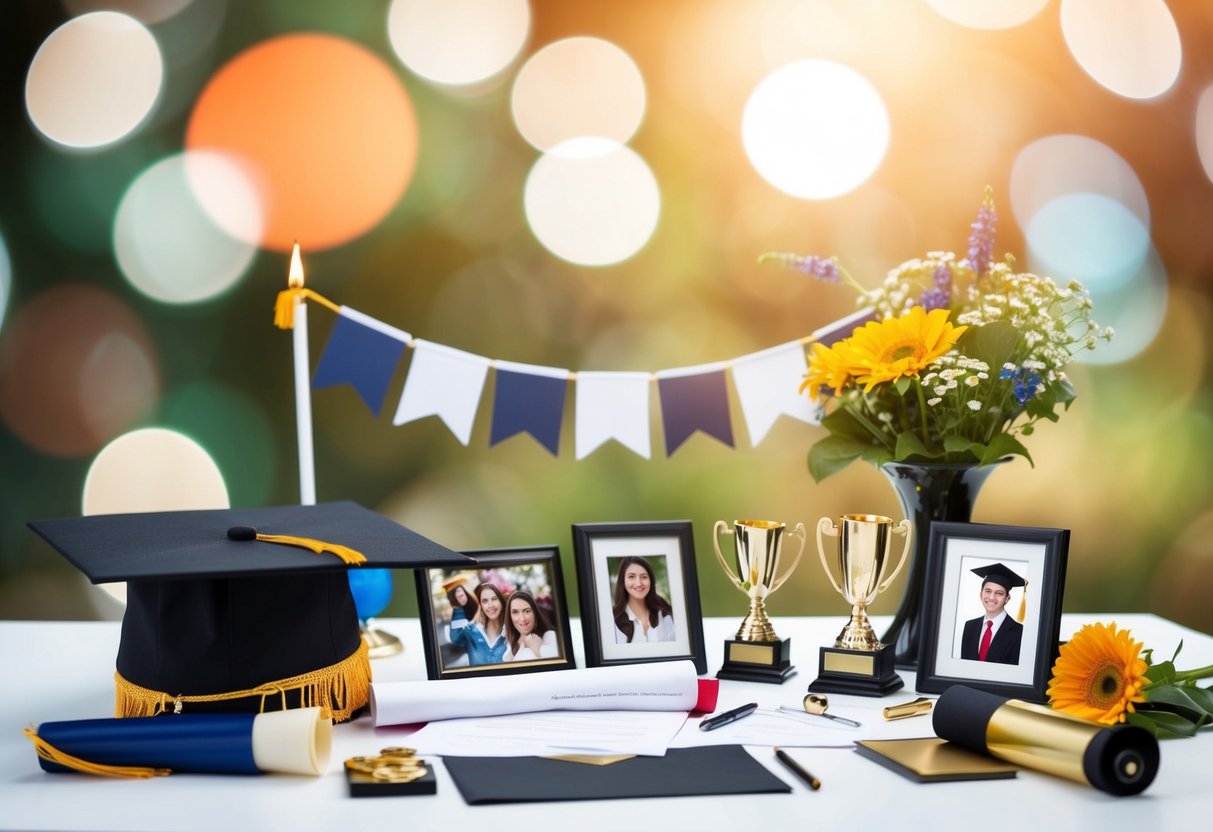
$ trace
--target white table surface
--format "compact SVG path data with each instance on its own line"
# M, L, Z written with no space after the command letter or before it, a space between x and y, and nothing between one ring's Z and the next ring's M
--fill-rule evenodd
M373 728L368 717L335 727L333 755L324 777L176 775L146 781L43 773L21 729L41 722L110 716L113 702L112 676L119 635L117 622L0 622L0 829L61 830L381 830L395 828L450 830L475 828L616 831L637 824L648 829L784 830L957 828L978 818L999 828L1084 830L1181 828L1213 813L1213 792L1207 782L1213 754L1213 734L1163 742L1159 777L1143 795L1120 799L1069 781L1026 770L1013 780L916 784L845 749L796 749L793 755L822 780L821 791L811 792L775 760L769 747L748 747L755 757L792 786L792 793L477 806L467 806L440 762L436 762L437 796L349 799L341 768L344 758L406 743L407 728ZM781 686L727 681L721 682L719 710L756 700L763 707L799 704L808 683L816 676L817 646L832 641L846 616L829 618L780 618L774 622L779 635L792 638L792 660L800 673ZM1150 615L1063 615L1062 638L1068 638L1083 622L1116 620L1165 659L1183 638L1182 669L1213 664L1213 638ZM376 681L425 679L419 624L414 619L384 619L375 625L400 636L407 644L405 654L372 662ZM834 707L870 709L872 724L881 723L880 707L913 698L914 674L901 671L907 688L882 700L830 695ZM740 619L707 619L704 624L710 676L720 667L724 639L732 636ZM929 716L904 720L905 736L932 736ZM574 621L575 652L582 665L579 622ZM876 619L878 632L888 621Z

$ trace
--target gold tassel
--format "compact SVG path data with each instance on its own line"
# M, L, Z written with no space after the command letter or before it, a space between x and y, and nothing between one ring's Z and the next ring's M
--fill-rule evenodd
M309 289L300 287L301 288L288 288L278 293L275 304L274 326L281 329L294 329L294 311L297 300L313 300L336 313L340 313L340 307L322 296Z
M330 553L338 557L345 563L349 565L360 565L366 561L366 557L358 551L346 546L313 539L286 535L269 535L258 533L256 539L266 542L295 546L308 549L317 554Z
M338 722L348 720L353 712L366 705L369 699L372 676L367 642L363 639L355 652L345 659L333 665L289 678L263 684L251 689L206 695L175 695L145 688L126 679L115 671L115 718L157 716L171 709L179 713L187 703L215 702L254 697L261 697L260 712L265 712L266 697L280 697L280 708L285 709L287 692L299 692L302 705L320 706L323 716Z
M281 329L294 329L294 310L297 298L301 297L304 290L297 288L289 288L278 293L275 305L274 325Z
M121 766L96 763L78 758L61 751L44 740L32 729L26 727L22 733L32 741L39 757L50 762L84 773L102 776L146 779L156 776L165 776L171 773L171 769L136 766Z
M1026 612L1026 597L1028 582L1025 581L1021 597L1021 601L1016 621L1021 624L1022 624L1024 620Z

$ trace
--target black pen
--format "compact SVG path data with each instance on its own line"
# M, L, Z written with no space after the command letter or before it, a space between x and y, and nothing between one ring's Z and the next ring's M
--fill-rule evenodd
M798 777L802 780L813 790L819 790L821 785L820 781L796 762L793 758L781 749L776 747L773 751L779 760Z
M745 717L755 712L759 706L756 702L747 704L714 717L703 719L699 725L699 729L703 731L710 731Z

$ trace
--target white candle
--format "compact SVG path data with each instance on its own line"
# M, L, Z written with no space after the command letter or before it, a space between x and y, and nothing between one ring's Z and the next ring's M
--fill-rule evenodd
M306 303L301 295L295 299L293 337L293 344L300 488L300 502L303 506L316 504L312 422L309 379L310 368ZM296 241L292 252L288 282L291 287L302 288L304 281L299 245Z

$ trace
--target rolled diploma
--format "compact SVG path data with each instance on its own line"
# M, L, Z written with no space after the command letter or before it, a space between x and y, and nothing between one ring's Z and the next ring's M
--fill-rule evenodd
M372 683L370 701L373 724L377 726L419 723L436 720L558 710L647 710L651 711L690 710L696 707L699 697L699 685L693 663L689 660L558 671L519 675L431 681Z
M184 714L116 719L112 718L41 723L37 732L40 738L63 753L97 764L165 768L178 772L230 774L253 774L268 772L320 775L326 772L331 746L331 720L321 717L320 708L306 708L260 714ZM70 772L69 768L39 757L40 766L48 772Z

